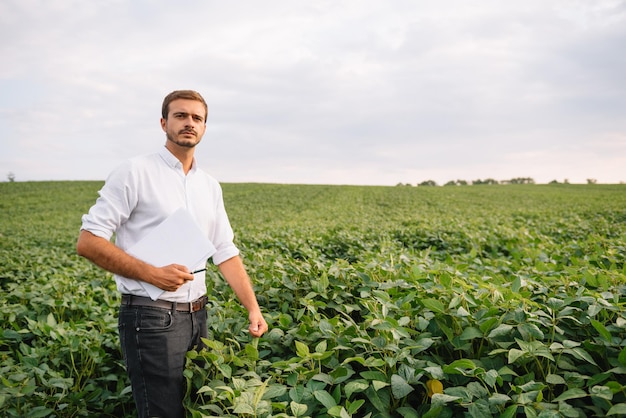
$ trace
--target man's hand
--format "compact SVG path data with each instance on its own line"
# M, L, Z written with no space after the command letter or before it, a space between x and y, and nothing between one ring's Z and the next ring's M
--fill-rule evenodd
M173 292L179 289L185 283L194 279L194 275L190 273L189 269L185 266L176 264L172 264L153 269L150 279L150 283L158 287L163 290Z
M268 326L260 311L256 311L258 312L253 312L249 314L249 318L250 324L248 329L253 337L260 337L268 330Z

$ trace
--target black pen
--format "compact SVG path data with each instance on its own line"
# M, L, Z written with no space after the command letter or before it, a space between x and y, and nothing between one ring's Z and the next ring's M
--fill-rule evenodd
M203 269L196 270L191 272L190 274L194 274L205 271L208 269L206 268L201 268Z

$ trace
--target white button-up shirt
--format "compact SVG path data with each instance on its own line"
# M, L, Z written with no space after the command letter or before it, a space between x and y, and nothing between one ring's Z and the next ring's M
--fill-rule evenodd
M177 210L182 207L187 209L217 250L212 257L213 263L217 265L240 253L233 241L233 232L224 207L221 187L215 179L198 168L194 158L191 170L185 175L180 161L164 147L157 153L136 157L125 162L111 173L99 193L99 197L86 215L83 215L81 228L109 241L115 233L115 244L125 251L143 238L146 234ZM187 282L174 292L164 292L159 299L175 302L188 302L206 294L205 273L197 273L193 281ZM118 290L122 293L149 297L139 281L115 275ZM186 266L193 270L205 266Z

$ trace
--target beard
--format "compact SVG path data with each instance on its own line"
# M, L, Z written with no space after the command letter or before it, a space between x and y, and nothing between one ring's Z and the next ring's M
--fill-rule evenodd
M183 136L188 133L192 131L187 131L183 130L175 134L174 132L168 131L166 133L167 140L172 142L177 145L183 147L192 148L196 146L200 142L200 138L198 138L197 133L193 132L194 137Z

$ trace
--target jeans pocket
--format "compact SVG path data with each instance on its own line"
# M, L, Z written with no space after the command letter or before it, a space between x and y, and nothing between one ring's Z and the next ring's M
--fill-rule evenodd
M168 330L172 327L173 321L172 313L169 311L161 309L147 308L138 309L135 326L136 332L159 332Z

